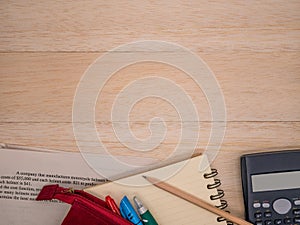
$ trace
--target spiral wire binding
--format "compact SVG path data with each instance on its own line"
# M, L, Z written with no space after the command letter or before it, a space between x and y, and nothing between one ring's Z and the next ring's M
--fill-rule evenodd
M210 184L207 185L207 188L210 189L215 189L217 190L217 194L209 196L211 200L216 200L220 199L221 204L216 206L218 208L223 210L226 209L228 206L228 204L226 200L222 199L224 196L225 195L223 190L219 189L220 185L221 187L221 183L220 179L218 179L215 177L219 174L218 173L217 169L212 168L210 173L206 173L203 175L205 179L213 178L214 179L214 183ZM217 217L217 221L219 222L226 221L227 225L232 225L234 224L230 221L228 221L227 222L225 218L221 217ZM229 211L227 211L225 210L225 211L229 213Z

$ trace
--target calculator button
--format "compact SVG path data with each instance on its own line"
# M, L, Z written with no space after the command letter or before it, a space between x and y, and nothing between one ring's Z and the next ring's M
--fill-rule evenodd
M296 205L300 205L300 200L295 200L294 203Z
M263 222L261 221L257 221L256 220L255 225L263 225Z
M270 218L272 215L272 213L270 212L265 212L264 215L266 218Z
M270 204L268 203L263 203L262 206L264 208L269 208L270 206Z
M284 218L284 223L287 224L288 224L292 223L292 219L290 218L286 218L285 220Z
M273 207L274 209L277 213L282 215L288 213L290 210L292 206L290 201L286 199L280 198L282 199L278 199L273 203Z
M254 216L257 220L258 219L262 218L262 213L255 213Z
M253 207L256 208L260 208L261 207L261 203L253 203Z
M272 220L266 220L265 223L265 225L272 225Z
M284 222L280 219L276 219L274 222L275 225L279 225L284 224L281 222Z
M293 214L296 215L300 215L300 209L295 209L294 211L293 209Z
M296 217L295 219L294 217L294 223L300 223L300 217Z

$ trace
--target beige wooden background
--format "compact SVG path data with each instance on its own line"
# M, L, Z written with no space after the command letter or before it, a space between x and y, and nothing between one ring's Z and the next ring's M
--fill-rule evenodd
M245 153L276 150L300 147L300 102L299 98L300 82L300 1L180 1L176 0L160 1L91 1L1 1L0 22L0 104L0 141L37 147L60 149L66 151L77 151L72 128L72 104L77 84L87 67L97 58L118 45L139 40L159 40L175 42L188 48L202 58L214 73L223 91L227 109L227 130L221 150L212 166L218 167L229 204L229 209L234 215L243 216L243 207L239 167L239 157ZM153 73L171 79L187 91L197 107L201 119L193 122L201 124L200 138L198 148L201 152L207 143L209 135L210 123L209 109L204 95L187 75L170 67L158 64L145 63L133 66L120 71L107 83L96 106L96 121L101 138L113 154L142 154L132 152L119 143L113 132L110 117L110 109L116 94L128 83ZM148 123L153 116L164 116L168 127L168 133L164 142L157 148L144 156L161 158L166 157L177 144L180 130L180 119L172 107L160 99L148 98L134 106L129 119L136 137L145 137L149 136Z

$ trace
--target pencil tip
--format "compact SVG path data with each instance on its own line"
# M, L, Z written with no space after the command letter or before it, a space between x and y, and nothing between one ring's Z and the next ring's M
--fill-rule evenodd
M147 179L147 176L143 175L141 176L146 179Z

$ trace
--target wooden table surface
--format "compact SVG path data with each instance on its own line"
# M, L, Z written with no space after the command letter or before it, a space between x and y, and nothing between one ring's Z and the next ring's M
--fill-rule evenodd
M215 75L225 98L227 116L226 133L219 153L212 166L218 168L229 205L229 210L238 217L244 214L239 166L239 157L246 153L296 148L300 146L300 1L294 1L179 1L175 0L159 1L36 1L2 1L0 15L0 81L1 105L0 110L1 142L57 149L65 151L78 151L72 128L72 106L76 88L86 69L95 59L119 45L142 40L157 40L173 42L186 47L203 59ZM211 123L210 109L204 94L184 72L162 64L144 62L124 68L113 75L100 94L95 108L96 122L100 138L112 154L127 155L137 155L164 159L175 148L179 141L181 120L173 106L160 98L150 97L135 104L128 118L133 132L137 138L145 138L150 134L148 124L152 117L162 116L166 122L167 134L164 141L158 147L145 153L132 151L117 139L113 129L110 114L114 100L124 87L134 81L154 74L172 80L190 96L198 111L200 119L192 122L201 126L200 138L196 149L204 150L208 142ZM121 126L127 121L117 121ZM145 87L140 87L142 94Z

